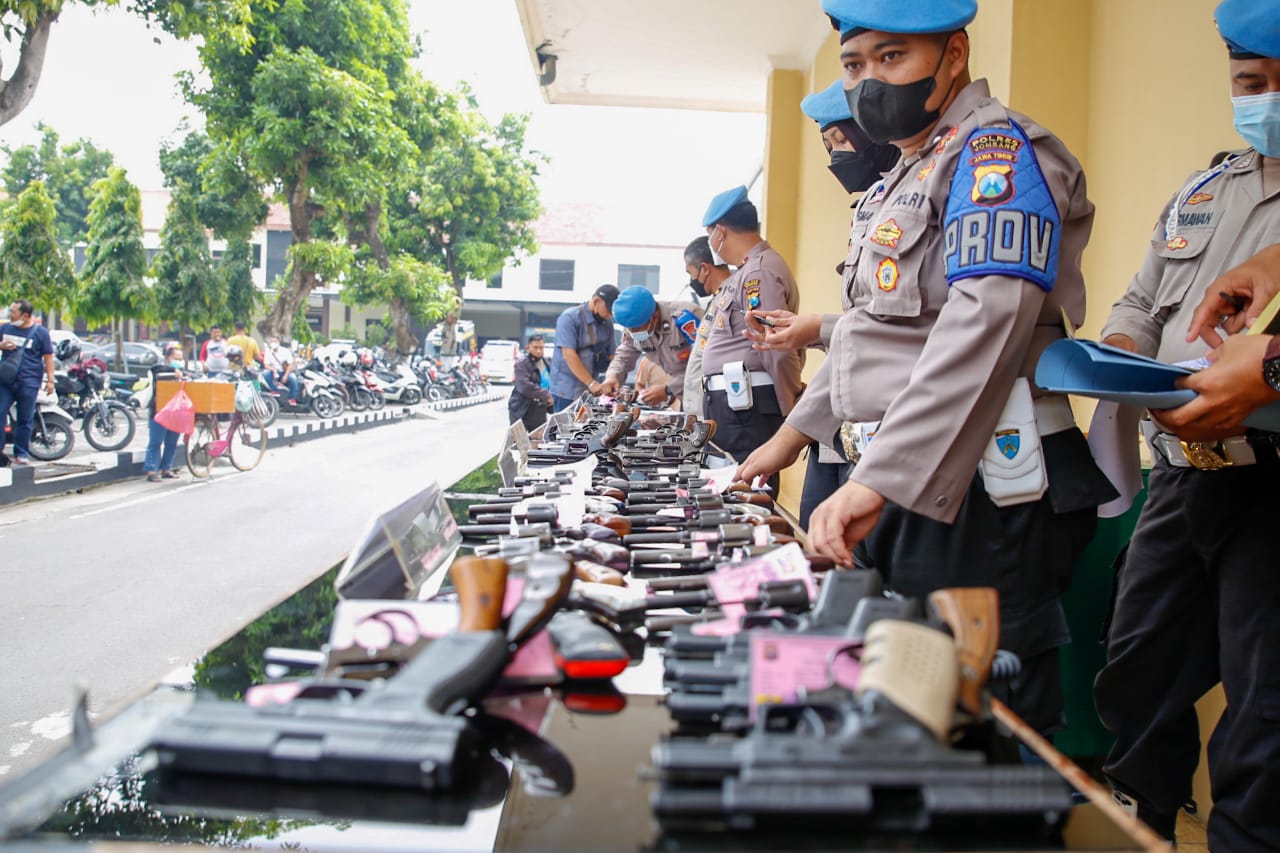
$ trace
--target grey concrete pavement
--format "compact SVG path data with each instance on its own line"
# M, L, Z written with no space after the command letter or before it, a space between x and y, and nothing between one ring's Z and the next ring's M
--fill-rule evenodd
M447 486L496 453L506 429L505 402L493 403L269 451L259 468L243 474L220 465L208 481L184 479L154 484L136 480L0 510L0 620L6 641L0 659L6 689L0 692L0 778L16 773L56 749L66 735L75 684L89 687L91 714L108 716L175 668L192 661L342 559L371 516L436 481Z

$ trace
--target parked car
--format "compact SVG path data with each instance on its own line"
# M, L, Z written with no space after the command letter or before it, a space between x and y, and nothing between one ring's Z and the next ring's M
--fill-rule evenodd
M491 383L509 384L514 382L514 373L515 365L521 355L521 350L518 342L511 340L491 340L485 344L480 353L480 364L482 373L486 374Z
M161 362L162 354L158 348L148 343L140 342L123 342L124 371L140 376L147 374L152 366ZM115 371L115 343L107 343L99 346L86 346L83 350L83 358L96 357L107 363L111 370Z

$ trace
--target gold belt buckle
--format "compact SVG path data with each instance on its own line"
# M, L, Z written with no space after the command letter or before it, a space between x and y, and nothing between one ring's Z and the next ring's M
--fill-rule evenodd
M1233 466L1232 461L1224 454L1222 442L1195 442L1179 441L1187 459L1194 468L1201 470L1218 470Z
M847 460L852 464L856 465L860 460L861 453L855 440L855 429L854 424L847 422L843 422L840 427L838 432L839 438Z

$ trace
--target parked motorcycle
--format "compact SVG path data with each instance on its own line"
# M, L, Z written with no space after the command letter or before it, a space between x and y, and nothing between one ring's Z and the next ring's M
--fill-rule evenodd
M263 427L272 425L279 413L294 414L312 414L321 418L329 418L336 417L344 411L345 405L341 396L333 390L331 383L307 370L297 372L299 380L299 391L297 397L290 399L287 388L279 387L274 391L263 385L260 391L271 412ZM246 377L256 378L256 374L246 370Z
M101 359L91 358L81 361L79 347L69 339L59 343L55 354L67 369L55 371L55 389L59 406L71 417L82 421L84 435L89 444L97 450L108 452L120 450L131 442L136 432L136 419L132 408L118 400L105 398L102 392L106 387L107 365Z
M42 395L37 402L29 448L32 458L42 461L55 461L68 455L74 447L75 437L72 418L69 414L50 399ZM5 443L11 443L13 438L12 432L16 411L16 406L10 409L3 439Z

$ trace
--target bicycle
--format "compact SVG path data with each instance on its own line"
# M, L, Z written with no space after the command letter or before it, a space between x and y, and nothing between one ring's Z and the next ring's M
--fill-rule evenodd
M208 476L216 459L227 456L235 468L241 471L250 471L259 464L267 450L268 436L267 431L260 418L255 417L253 412L241 412L237 410L232 413L224 436L217 415L196 413L194 431L185 438L187 465L194 477L201 478Z

